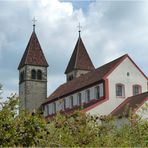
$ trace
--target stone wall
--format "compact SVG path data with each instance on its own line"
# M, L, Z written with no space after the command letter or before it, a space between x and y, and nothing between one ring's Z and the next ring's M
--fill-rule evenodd
M32 66L26 65L20 70L20 74L23 70L25 74L24 78L24 82L23 80L19 85L19 89L20 103L20 108L22 109L24 108L30 111L30 112L34 110L35 109L39 109L42 103L46 101L45 100L47 97L47 69L46 67L36 66ZM31 76L31 70L41 70L42 72L42 80L32 79Z

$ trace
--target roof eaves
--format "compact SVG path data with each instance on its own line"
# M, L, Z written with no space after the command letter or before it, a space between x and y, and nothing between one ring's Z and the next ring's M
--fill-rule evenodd
M119 62L116 63L114 67L112 67L110 71L102 78L105 79L116 69L116 66L117 68L119 64L120 65L125 58L130 57L126 54L124 55L121 57L120 56L121 60L120 58Z

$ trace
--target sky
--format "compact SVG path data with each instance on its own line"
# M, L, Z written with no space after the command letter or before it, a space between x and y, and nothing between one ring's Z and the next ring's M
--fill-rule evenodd
M17 69L32 32L32 20L35 16L37 20L36 25L36 33L44 53L49 65L48 70L48 96L60 85L66 81L64 73L75 45L78 38L78 27L79 21L82 27L81 32L81 36L87 50L96 68L127 53L148 77L148 1L113 1L91 0L87 1L69 0L26 0L0 0L0 82L3 86L3 92L2 97L5 99L13 93L18 93L18 86L19 74Z

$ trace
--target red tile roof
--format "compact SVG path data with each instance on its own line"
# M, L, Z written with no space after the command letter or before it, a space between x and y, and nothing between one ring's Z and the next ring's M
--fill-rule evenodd
M143 104L147 99L148 101L148 90L147 92L134 96L129 97L123 102L114 110L112 111L111 115L116 116L120 116L125 115L123 116L128 116L130 111L132 111L136 110L143 105Z
M102 66L86 74L75 79L73 79L73 80L63 84L56 89L47 99L47 101L43 104L49 103L47 102L52 102L54 100L59 99L63 97L68 96L68 95L78 91L84 88L99 82L99 81L103 80L104 76L105 76L112 70L117 66L127 57L128 57L128 55L124 55L122 56L117 59Z
M95 69L93 64L88 54L86 49L80 36L79 37L73 52L67 67L65 73L66 74L74 70L86 70L90 71Z
M28 44L22 58L20 63L18 67L18 69L19 69L25 65L30 65L43 66L48 67L48 64L46 60L42 50L39 42L35 32L33 31L32 35L31 36Z

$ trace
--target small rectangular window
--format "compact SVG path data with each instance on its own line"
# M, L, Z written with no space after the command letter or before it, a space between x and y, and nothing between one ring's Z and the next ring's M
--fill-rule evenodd
M64 99L64 111L66 108L66 99Z
M141 86L139 85L134 85L133 88L133 95L137 95L141 93Z
M116 87L116 96L119 97L125 97L124 94L125 94L124 90L125 92L124 87L124 85L122 84L117 84Z
M90 90L88 90L90 89L86 90L85 95L86 93L85 97L85 100L86 102L90 101Z
M100 91L99 86L96 86L95 89L95 99L99 99L100 97Z
M99 85L100 97L103 97L104 95L104 88L103 84L101 84Z
M45 105L45 116L49 115L48 109L48 105L49 104Z
M56 112L56 103L55 101L52 105L52 113L55 114Z
M81 93L78 93L77 98L77 105L81 105Z
M73 106L73 96L70 96L69 101L69 107L72 108Z

